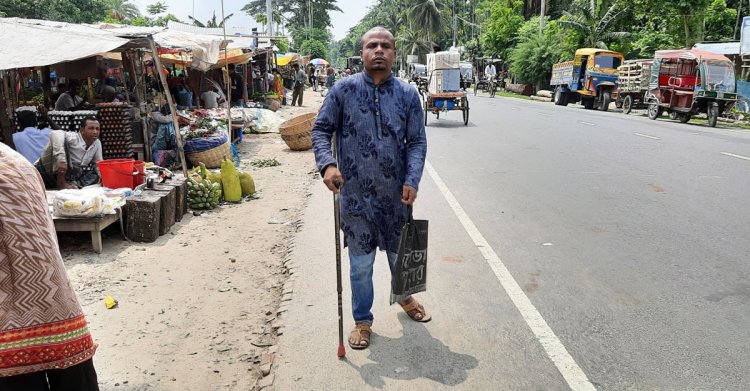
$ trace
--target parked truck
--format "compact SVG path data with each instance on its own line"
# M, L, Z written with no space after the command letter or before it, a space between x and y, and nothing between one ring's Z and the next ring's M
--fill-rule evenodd
M553 65L550 84L554 89L554 104L565 106L569 103L580 102L587 109L597 108L603 111L608 110L610 103L617 98L618 88L617 82L618 76L618 67L623 63L623 55L617 52L594 48L583 48L577 50L573 60Z

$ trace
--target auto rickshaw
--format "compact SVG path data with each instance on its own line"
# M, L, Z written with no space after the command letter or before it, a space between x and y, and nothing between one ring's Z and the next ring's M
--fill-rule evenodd
M565 106L569 103L580 101L584 108L589 110L597 108L603 111L607 111L612 100L616 100L618 96L618 67L623 63L623 54L617 52L595 48L584 48L576 50L574 60L553 64L550 84L554 89L554 104Z
M723 55L696 49L690 50L666 50L656 51L652 67L647 98L649 119L655 120L665 111L674 116L682 123L688 122L694 114L707 113L709 127L715 127L719 116L726 111L730 110L737 100L735 75L733 63Z

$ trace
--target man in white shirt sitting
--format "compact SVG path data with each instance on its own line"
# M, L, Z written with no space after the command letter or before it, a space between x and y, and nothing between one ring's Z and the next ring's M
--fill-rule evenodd
M39 159L45 146L49 143L49 137L52 130L50 127L41 129L37 127L37 117L35 112L31 111L20 111L18 114L18 122L23 131L12 134L13 142L17 151L32 163ZM43 119L54 129L59 129L48 117L46 107L40 106L38 109Z
M55 104L55 110L62 111L71 111L76 109L80 107L84 103L84 99L77 95L80 91L80 87L77 81L70 79L67 91L64 91L58 98Z
M100 175L96 162L103 160L101 143L99 139L100 126L98 120L93 117L86 117L79 132L53 130L50 134L50 140L35 164L43 179L46 187L50 189L75 189L99 183Z
M221 98L220 94L217 93L215 88L209 88L201 94L201 100L204 108L209 109L213 109L217 108L219 103L223 103L224 99Z

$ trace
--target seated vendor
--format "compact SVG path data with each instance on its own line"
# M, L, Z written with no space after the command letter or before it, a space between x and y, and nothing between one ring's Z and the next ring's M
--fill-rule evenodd
M18 124L24 130L13 134L12 138L16 150L28 160L32 163L39 159L45 147L49 142L49 137L52 129L59 129L53 121L51 121L47 115L47 109L41 105L38 109L42 117L50 126L45 128L37 128L37 117L35 112L31 111L22 111L18 112Z
M93 117L86 117L79 132L72 132L53 130L50 134L50 141L45 147L40 158L35 164L42 177L47 188L74 189L99 183L100 175L96 162L103 160L102 155L102 146L99 138L100 126L98 120Z
M219 104L224 102L224 100L221 96L217 91L216 87L210 87L201 94L201 98L202 102L204 108L209 109L213 109L217 108Z
M105 78L101 91L101 95L103 102L113 102L117 97L117 91L116 87L117 85L117 81L115 77L110 76Z
M85 100L78 95L80 91L80 87L77 81L71 79L67 88L58 98L55 104L55 110L62 111L72 111L78 109L85 104Z

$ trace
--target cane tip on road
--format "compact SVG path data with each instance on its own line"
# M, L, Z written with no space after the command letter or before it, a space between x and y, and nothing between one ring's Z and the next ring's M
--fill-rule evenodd
M340 358L344 358L346 353L345 348L343 344L340 344L338 348L338 357Z

